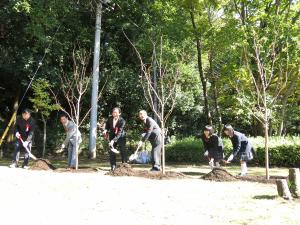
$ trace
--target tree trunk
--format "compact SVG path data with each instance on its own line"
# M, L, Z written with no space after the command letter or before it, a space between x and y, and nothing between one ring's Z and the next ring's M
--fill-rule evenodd
M191 10L190 14L195 37L197 46L197 51L198 65L198 69L202 86L204 102L204 110L207 118L208 124L212 125L212 121L211 114L209 108L208 100L207 87L207 82L205 77L204 74L202 63L202 50L201 39L201 35L198 36L198 33L197 28L195 23L194 12L192 11Z
M209 69L210 73L209 72L211 79L211 83L213 91L213 98L214 106L216 113L216 115L218 119L217 124L218 122L218 135L221 136L222 130L222 117L219 109L218 100L217 84L216 79L217 81L217 78L214 73L213 70L213 54L211 49L210 52L208 59L209 59L209 63L210 67Z
M276 180L276 182L278 194L281 198L282 197L287 200L291 200L292 198L291 193L290 193L286 179L280 179Z
M299 198L300 196L300 179L299 168L290 168L289 171L289 176L288 178L290 186L290 190L292 194L295 198Z
M263 97L264 95L264 111L265 109L264 116L264 122L265 140L265 163L266 175L266 179L269 180L269 149L269 140L268 125L269 127L268 121L269 123L268 114L268 110L266 97L266 93L264 91Z
M153 70L153 75L152 80L153 84L153 88L157 94L157 62L155 57L154 56L152 60ZM158 100L156 95L153 90L153 92L152 95L154 111L158 112ZM158 124L158 117L154 112L154 119ZM156 49L152 50L155 51L155 50ZM155 55L155 53L152 54Z
M42 116L43 126L43 147L42 156L44 159L46 152L46 134L47 136L46 131L47 122L46 119L43 117L45 116Z

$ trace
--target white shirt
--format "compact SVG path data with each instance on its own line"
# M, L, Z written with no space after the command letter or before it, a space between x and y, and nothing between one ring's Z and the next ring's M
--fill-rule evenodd
M118 118L113 118L113 127L114 129L118 120Z

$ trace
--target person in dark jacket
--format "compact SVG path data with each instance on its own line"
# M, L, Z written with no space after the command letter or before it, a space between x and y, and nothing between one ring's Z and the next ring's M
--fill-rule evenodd
M120 150L122 163L127 163L127 158L126 143L125 126L126 122L125 121L121 116L121 110L119 107L115 107L112 111L112 116L108 118L107 123L106 121L105 129L103 133L105 135L107 135L109 142L110 149L109 153L110 159L111 170L115 170L116 166L116 154L119 153L115 148L118 147Z
M15 150L14 152L12 164L9 166L12 168L18 167L19 158L20 154L20 150L25 150L24 161L21 167L27 169L28 167L29 159L29 155L25 148L26 148L30 151L31 151L32 143L34 135L34 133L36 125L34 120L31 116L31 110L27 109L23 109L21 117L17 117L15 128L15 135L17 139L15 145Z
M228 125L225 125L224 130L225 135L229 137L232 143L233 149L232 154L228 157L227 162L227 163L231 162L234 158L238 156L240 160L241 166L241 171L240 176L245 176L247 173L247 162L253 159L253 149L251 144L248 139L244 134L234 130L232 126L230 124L226 124Z
M206 125L204 129L203 134L201 137L204 147L205 152L204 155L207 156L209 160L209 164L212 170L215 167L220 167L220 163L219 163L223 158L223 143L221 138L220 138L215 134L214 133L213 127L209 125Z
M145 128L145 132L142 136L141 140L138 144L138 149L142 146L145 141L149 140L151 144L152 148L151 152L152 158L152 167L151 171L160 171L161 169L161 151L162 143L161 130L159 126L152 118L148 116L146 111L142 109L139 113L139 118L144 122Z

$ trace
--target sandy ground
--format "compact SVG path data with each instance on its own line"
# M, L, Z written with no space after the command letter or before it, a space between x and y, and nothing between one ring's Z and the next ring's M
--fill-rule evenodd
M300 224L300 201L287 202L277 197L276 185L245 182L236 182L224 183L206 181L198 179L170 180L154 180L131 177L112 177L103 175L103 172L91 173L61 173L49 171L35 171L20 169L11 169L7 167L0 167L0 184L1 190L0 195L0 206L1 224L30 224L35 225L62 224L83 225L106 224L157 225L171 225L226 224Z

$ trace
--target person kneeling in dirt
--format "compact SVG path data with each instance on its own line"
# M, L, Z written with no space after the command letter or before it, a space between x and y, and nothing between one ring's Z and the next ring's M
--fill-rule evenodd
M12 163L9 167L14 168L18 166L18 163L20 154L20 150L23 149L25 150L24 161L22 165L22 168L28 169L29 158L29 154L27 151L27 149L30 153L31 150L35 127L36 127L34 119L31 116L31 110L27 109L26 109L22 111L22 116L17 118L16 122L15 135L17 139L16 143L15 144L15 150Z
M68 167L74 169L76 168L76 163L77 157L76 153L78 153L79 146L82 141L81 134L76 125L73 121L69 120L68 116L64 114L60 114L60 121L62 124L64 128L66 135L66 137L62 145L61 144L61 148L57 153L63 152L62 151L67 148L68 150Z
M151 152L152 158L152 167L151 171L160 171L161 149L162 145L161 130L157 123L150 117L148 116L146 111L142 109L139 113L139 118L143 121L145 125L145 129L146 133L143 135L141 140L138 144L138 149L142 146L145 141L149 140L151 144L152 148Z
M108 137L110 149L109 151L111 170L115 170L116 166L116 153L120 153L114 149L118 146L120 150L122 163L127 163L126 141L125 130L125 125L126 123L124 119L120 116L121 114L121 110L119 107L115 107L112 111L112 116L108 118L108 121L106 122L105 129L103 132L104 135L108 134Z
M205 152L204 155L204 156L208 157L209 161L210 168L212 169L215 167L220 167L220 163L219 163L223 158L223 143L221 138L220 138L215 134L213 129L212 126L208 125L204 128L203 134L201 137L204 147Z
M242 133L235 131L231 125L227 124L224 128L224 132L226 136L228 136L231 140L233 146L233 150L231 155L227 158L227 163L231 162L236 156L239 156L241 165L241 171L240 176L245 176L247 173L247 162L253 159L253 151L254 151L251 144L246 136Z

